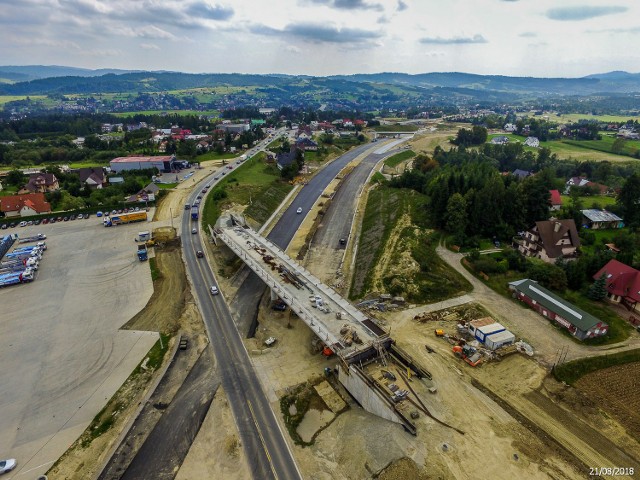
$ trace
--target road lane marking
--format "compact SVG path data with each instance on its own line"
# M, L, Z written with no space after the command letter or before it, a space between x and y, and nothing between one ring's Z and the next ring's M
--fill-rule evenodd
M247 398L247 403L249 407L250 412L261 442L266 455L273 475L276 480L279 478L276 472L270 455L268 451L262 434L255 415L252 405L251 401Z

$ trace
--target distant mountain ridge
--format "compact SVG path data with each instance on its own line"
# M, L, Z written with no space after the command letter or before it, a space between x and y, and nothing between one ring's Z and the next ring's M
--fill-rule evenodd
M72 67L31 65L27 66L0 66L0 79L5 79L5 83L0 83L0 95L27 95L108 93L125 92L158 92L170 90L223 86L244 87L257 86L263 89L291 90L299 88L302 83L310 87L325 88L335 92L343 92L351 88L369 91L399 87L409 95L441 94L447 92L480 98L500 98L536 96L584 96L598 94L626 95L640 92L640 74L617 71L572 78L515 77L498 75L484 75L456 72L439 72L416 74L386 72L371 74L340 75L316 77L306 75L213 73L196 74L164 71L136 71L112 69L92 70Z

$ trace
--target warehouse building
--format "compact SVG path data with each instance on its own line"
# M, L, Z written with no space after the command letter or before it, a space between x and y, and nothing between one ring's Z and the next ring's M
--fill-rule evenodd
M175 155L169 156L137 156L119 157L110 161L110 165L111 171L116 173L124 171L151 169L155 168L162 172L170 173L180 169L182 165L181 161L176 160Z
M567 329L572 335L581 340L605 335L608 331L608 324L559 297L529 278L508 283L514 297L525 303L541 315L553 321Z

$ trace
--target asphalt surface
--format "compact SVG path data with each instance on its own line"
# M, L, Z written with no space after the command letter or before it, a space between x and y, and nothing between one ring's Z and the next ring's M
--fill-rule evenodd
M317 173L299 192L295 200L283 214L270 233L267 238L280 248L285 249L290 242L303 221L305 216L329 184L344 167L358 156L366 152L372 152L380 148L385 143L377 142L362 145L351 150L335 160ZM239 330L248 336L252 336L255 329L255 321L258 304L266 288L263 281L251 271L240 287L231 305ZM379 161L380 155L371 154L364 160L372 167L375 162ZM298 207L302 207L302 214L296 213ZM356 168L349 176L360 170ZM360 181L364 183L368 174ZM344 221L349 222L346 216ZM350 231L347 226L346 232ZM373 156L378 158L369 158Z
M219 383L214 372L214 362L212 349L207 346L202 353L168 407L122 476L121 480L173 479L187 454L202 424L212 402Z
M211 295L210 287L216 284L214 275L205 259L198 259L194 253L198 250L204 250L201 243L200 235L184 234L182 238L186 265L193 284L193 293L196 298L215 354L222 385L228 397L231 408L248 461L251 474L253 479L295 479L302 478L274 414L255 373L249 357L223 295ZM185 211L182 220L182 232L189 232L195 223L191 220L189 211ZM192 204L203 184L212 180L210 176L197 187L189 199Z

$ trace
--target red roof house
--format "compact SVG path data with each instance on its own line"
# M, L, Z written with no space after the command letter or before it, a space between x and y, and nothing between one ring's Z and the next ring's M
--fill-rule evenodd
M50 204L46 201L43 193L35 193L31 194L17 195L0 197L0 211L4 213L6 217L29 216L51 212Z
M611 301L624 304L626 306L635 310L640 310L638 303L640 300L640 271L633 268L614 259L612 259L599 271L592 277L597 280L604 272L606 281L607 296Z
M550 210L558 210L561 208L562 204L562 199L559 191L557 190L550 190L550 203L551 205Z

